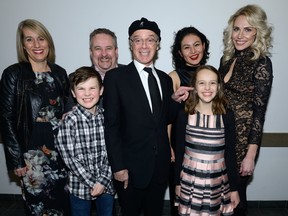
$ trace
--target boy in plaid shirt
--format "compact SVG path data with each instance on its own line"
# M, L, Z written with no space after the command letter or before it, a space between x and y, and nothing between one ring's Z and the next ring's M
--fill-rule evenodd
M114 189L112 183L112 173L108 161L104 137L104 127L103 108L100 108L97 104L103 91L102 81L100 75L91 67L82 67L77 69L70 79L71 89L73 97L75 97L77 104L72 111L67 114L59 128L58 134L56 140L56 145L60 153L62 158L69 170L68 188L70 193L70 199L72 214L74 216L90 215L91 205L91 200L95 200L96 204L96 214L102 216L112 216L114 199Z

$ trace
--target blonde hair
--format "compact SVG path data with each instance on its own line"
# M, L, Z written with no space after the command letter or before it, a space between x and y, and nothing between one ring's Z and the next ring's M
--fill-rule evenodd
M255 28L257 32L255 40L251 46L251 50L253 54L250 60L255 60L260 57L264 57L270 54L269 50L272 46L272 39L271 35L272 31L272 27L268 25L267 21L267 17L265 11L260 7L256 5L246 5L238 10L236 13L231 16L228 22L228 26L226 28L223 33L223 40L224 46L223 57L222 62L223 60L223 64L232 58L235 52L235 48L233 44L232 38L232 34L236 18L242 15L246 17L249 24Z
M47 40L49 48L49 52L47 57L47 61L53 63L55 63L55 57L56 59L55 52L55 48L53 40L49 32L45 26L40 22L36 20L32 19L26 19L19 23L17 31L16 40L17 51L18 61L21 62L29 62L28 55L24 47L23 39L24 39L23 29L26 28L31 29L29 30L33 31L41 36Z

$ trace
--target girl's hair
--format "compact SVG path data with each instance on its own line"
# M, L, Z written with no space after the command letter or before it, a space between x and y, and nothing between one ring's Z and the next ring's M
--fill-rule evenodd
M75 86L76 86L80 83L84 82L89 79L92 78L96 78L100 89L103 85L102 80L100 74L96 71L94 67L84 66L79 68L69 77L71 89L74 91Z
M173 45L171 47L172 59L174 68L183 68L186 64L185 60L184 59L180 54L179 52L181 52L181 43L184 37L191 34L199 37L203 45L204 44L205 44L205 48L203 57L200 62L200 66L201 65L207 64L206 63L209 58L209 46L210 42L209 41L204 34L194 27L190 27L192 26L188 27L185 27L178 31L175 35L175 37Z
M212 111L214 115L220 114L224 114L226 113L226 109L225 108L227 104L227 103L226 99L224 95L223 86L220 75L216 68L210 65L201 65L196 69L195 73L193 73L191 81L191 86L195 89L191 91L191 92L185 104L185 112L189 113L190 114L194 114L195 112L195 108L199 102L199 97L196 91L196 87L197 77L200 71L206 69L210 71L215 73L217 75L218 89L218 90L215 97L212 102Z
M235 48L232 39L232 35L235 21L238 17L242 15L246 17L248 22L252 27L256 28L256 32L257 31L255 40L251 46L251 50L253 54L251 60L255 60L261 57L265 57L266 55L270 55L269 49L272 47L272 39L271 35L272 31L272 27L268 25L267 21L267 17L265 11L260 7L256 5L248 5L239 9L236 13L231 16L228 22L228 26L226 28L223 33L223 40L224 46L223 57L222 62L223 60L223 64L232 58L235 52Z
M54 43L52 37L46 27L40 22L36 20L32 19L26 19L19 23L17 31L16 40L17 51L18 61L21 62L29 62L28 55L28 54L24 48L24 38L23 29L26 28L38 34L46 40L47 40L49 51L47 58L47 61L51 63L55 63L55 57L56 59L55 52L55 48Z

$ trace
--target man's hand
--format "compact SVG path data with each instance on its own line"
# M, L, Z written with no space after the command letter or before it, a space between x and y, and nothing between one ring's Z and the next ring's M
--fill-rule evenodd
M125 170L121 170L119 171L114 173L114 176L115 180L119 181L124 183L124 188L125 190L128 186L128 181L129 177L128 175L128 171L126 168Z

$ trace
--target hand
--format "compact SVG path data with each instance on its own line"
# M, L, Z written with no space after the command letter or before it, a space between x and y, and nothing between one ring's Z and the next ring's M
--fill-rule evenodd
M179 197L180 195L181 186L180 185L176 185L175 188L175 195Z
M254 159L250 158L246 156L243 160L240 167L240 175L243 176L252 175L254 171L255 167L255 164Z
M189 91L193 90L195 88L183 86L180 86L172 95L172 99L177 102L181 103L182 101L186 101L189 95Z
M114 173L114 176L115 180L119 181L124 183L124 188L125 190L128 186L128 181L129 177L128 175L128 171L126 168L125 170L121 170L119 171Z
M230 198L231 202L233 208L236 208L240 201L240 199L238 191L232 191L231 194Z
M14 170L14 174L19 177L24 177L25 176L27 171L27 167L22 167L24 168L19 168Z
M105 189L104 185L100 184L101 183L96 183L92 189L91 190L91 195L94 196L98 196L102 194L105 190Z
M175 154L173 149L170 145L171 157L171 162L175 162Z

